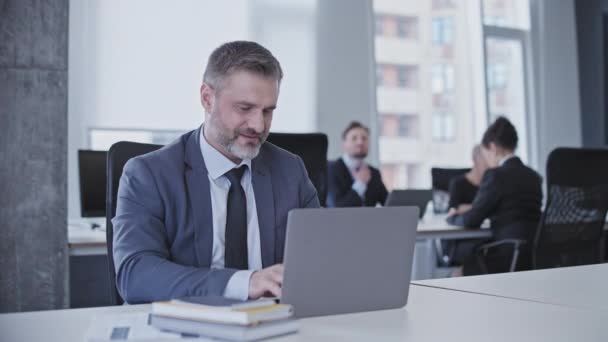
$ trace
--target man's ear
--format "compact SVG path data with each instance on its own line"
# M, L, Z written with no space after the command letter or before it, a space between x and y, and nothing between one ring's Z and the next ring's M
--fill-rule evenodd
M204 108L206 113L211 113L214 103L213 103L215 99L215 90L207 84L203 83L200 89L200 93L201 103Z

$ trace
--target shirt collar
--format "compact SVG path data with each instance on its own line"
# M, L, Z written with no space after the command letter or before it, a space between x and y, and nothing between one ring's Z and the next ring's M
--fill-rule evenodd
M359 159L353 158L346 154L343 154L342 159L348 169L353 170L354 170L364 164L364 160L363 159Z
M503 166L507 161L515 157L515 155L511 153L503 157L499 162L499 166Z
M200 146L202 154L208 173L214 181L232 169L246 164L249 171L251 168L251 159L243 159L240 164L237 165L208 143L204 135L204 125L200 132Z

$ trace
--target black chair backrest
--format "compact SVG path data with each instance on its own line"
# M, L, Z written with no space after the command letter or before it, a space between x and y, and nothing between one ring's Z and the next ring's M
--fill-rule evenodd
M122 174L124 166L128 160L136 156L148 153L156 150L162 147L162 145L147 144L121 141L112 145L108 152L107 161L107 170L106 174L107 180L106 207L106 230L107 248L110 278L110 295L111 303L115 305L121 305L123 300L116 288L116 274L114 266L113 253L113 231L112 218L116 215L117 196L120 178Z
M603 240L605 220L608 209L608 149L557 148L551 152L548 158L546 172L548 197L545 210L542 216L536 233L533 250L533 268L546 268L583 265L603 262Z
M434 213L448 213L449 197L449 186L452 179L456 177L464 174L470 171L470 168L432 168L431 173L433 196Z
M302 134L280 133L270 133L267 140L269 142L301 157L308 173L309 178L315 187L318 195L321 206L325 206L327 191L327 158L328 140L326 135L322 133L306 133Z

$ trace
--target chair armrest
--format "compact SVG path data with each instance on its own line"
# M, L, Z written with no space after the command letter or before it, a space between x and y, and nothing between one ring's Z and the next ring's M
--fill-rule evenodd
M496 247L504 245L513 245L513 254L510 267L509 268L509 272L514 272L516 267L520 251L519 250L521 245L527 244L527 241L519 239L503 239L485 244L479 247L477 251L477 260L480 266L484 273L488 273L487 266L482 256L486 256L489 250Z
M503 239L501 240L500 240L485 244L480 246L478 250L480 252L487 253L487 251L493 248L504 245L513 245L513 249L517 249L522 245L527 243L527 241L519 239Z

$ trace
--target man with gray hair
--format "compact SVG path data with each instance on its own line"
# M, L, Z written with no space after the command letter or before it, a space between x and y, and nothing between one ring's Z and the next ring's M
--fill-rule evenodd
M319 207L319 199L300 158L265 141L268 136L283 74L279 62L267 49L254 42L236 41L221 45L209 57L200 92L201 103L205 111L205 124L157 151L131 159L125 166L120 182L116 215L113 220L114 230L114 253L119 294L129 303L140 303L188 296L219 295L234 299L255 299L266 295L280 296L283 276L282 260L285 242L287 214L293 208Z

